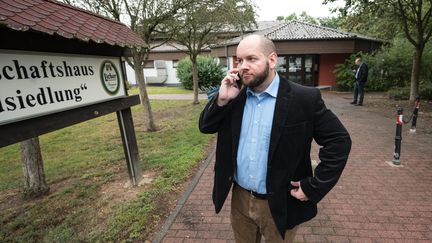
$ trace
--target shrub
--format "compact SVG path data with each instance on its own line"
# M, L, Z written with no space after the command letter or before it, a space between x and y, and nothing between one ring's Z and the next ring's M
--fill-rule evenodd
M399 100L408 100L410 96L410 86L406 86L404 87L394 87L388 90L387 94L388 94L390 98L393 98ZM422 101L423 100L432 100L432 83L423 81L420 83L419 90L419 95Z
M355 59L355 55L351 55L349 59L346 59L344 63L340 64L336 64L334 72L336 75L337 90L352 90L354 83L354 75L355 65L354 63Z
M198 72L198 83L199 89L205 89L210 87L214 87L219 85L224 76L223 67L221 66L216 58L208 56L198 56L197 60ZM185 89L193 90L192 69L192 63L188 57L182 59L178 62L177 69L177 77L180 81Z
M387 93L389 97L398 100L408 100L410 95L410 87L394 87L390 89L389 89Z
M432 100L432 82L424 82L424 81L420 83L419 92L420 98L423 100Z

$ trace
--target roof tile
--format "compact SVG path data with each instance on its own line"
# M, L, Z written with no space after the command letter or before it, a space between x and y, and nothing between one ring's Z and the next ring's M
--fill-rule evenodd
M48 0L47 3L44 3L40 6L42 6L49 11L53 13L57 11L59 11L63 9L60 5L54 4L48 4ZM51 3L53 3L52 1Z
M55 12L50 16L54 19L62 20L67 21L73 16L73 15L67 12L63 11L57 11ZM60 21L62 22L64 21Z
M20 15L20 16L25 19L31 21L36 22L40 21L40 18L37 17L33 15L26 10Z
M23 0L19 2L21 3L20 4L24 5L28 7L31 7L37 4L40 4L40 0Z
M43 20L49 23L58 28L60 28L62 26L66 23L67 23L67 20L55 18L56 17L52 14L48 16Z
M47 33L51 35L55 33L66 38L76 38L85 41L91 40L98 43L106 43L112 45L135 47L139 47L144 45L144 41L136 34L125 25L119 22L111 20L84 10L61 3L54 0L0 0L0 24L3 24L10 28L17 30L25 31L31 28L36 31Z
M12 12L17 13L22 11L22 9L20 8L15 7L8 4L1 4L0 6L4 9Z
M80 15L82 14L77 14L79 15L75 15L73 19L78 23L82 25L85 24L87 20L85 18Z
M55 33L54 31L46 28L41 25L38 24L38 25L32 27L33 30L45 33L52 35Z
M45 19L43 20L39 22L38 21L38 25L43 27L47 29L49 29L55 31L59 30L58 26L56 26L52 23L50 23L52 22L48 20L50 19Z
M78 28L79 30L81 27L85 22L78 22L80 21L76 19L78 18L72 17L74 18L70 18L68 21L68 23Z
M68 29L75 31L73 32L78 32L79 28L79 26L76 26L78 25L72 23L72 21L69 21L67 22L62 26Z
M107 33L106 37L107 41L113 42L114 41L118 38L117 37L114 31L111 31Z
M11 19L10 20L7 24L9 28L16 30L22 31L26 31L30 28L29 27L22 25L22 24Z
M82 27L77 34L84 35L82 36L87 36L89 38L93 37L92 36L93 31L88 29L89 28Z
M67 32L62 30L58 30L57 32L56 30L56 33L66 38L70 39L74 37L73 33Z
M97 19L88 19L86 25L87 26L91 29L96 29L98 27L99 23Z
M105 40L106 33L101 31L98 31L94 33L93 36L93 37L98 39L98 41L103 42L101 41Z
M84 35L80 32L79 32L74 36L77 38L83 41L87 42L91 39L89 37Z
M10 1L8 4L13 7L15 7L19 9L25 9L29 7L28 4L27 2L27 4L23 4L18 1Z
M36 5L31 8L36 12L45 16L45 17L51 15L52 13L44 8L40 7L43 5L41 4L37 5Z
M22 15L16 15L12 17L11 18L11 19L18 23L19 23L24 26L34 26L36 24L35 21L31 21L27 19L22 17Z
M1 5L0 6L0 16L6 18L6 17L10 17L14 16L14 12L11 11L6 9L3 9Z

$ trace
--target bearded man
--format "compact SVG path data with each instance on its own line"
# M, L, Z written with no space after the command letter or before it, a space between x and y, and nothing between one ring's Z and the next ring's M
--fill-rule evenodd
M200 116L199 125L200 131L204 133L218 133L213 193L213 197L216 213L220 211L232 187L231 220L236 242L260 242L263 235L266 242L293 242L298 225L317 216L317 204L336 184L345 166L351 147L351 140L349 134L337 117L326 107L317 88L305 87L280 77L275 70L278 58L274 43L264 36L250 35L243 39L239 44L236 52L238 64L237 68L231 69L221 82L220 92L211 99ZM311 163L310 154L312 138L321 146L319 154L320 161L313 174Z

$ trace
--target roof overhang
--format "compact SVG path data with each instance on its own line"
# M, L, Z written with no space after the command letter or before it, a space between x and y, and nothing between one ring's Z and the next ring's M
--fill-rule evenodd
M0 49L9 49L66 53L74 53L94 55L123 56L127 56L131 55L130 48L140 48L144 46L144 41L123 23L100 16L85 10L74 7L52 0L36 0L32 1L16 0L0 0L0 33L2 37L0 40Z

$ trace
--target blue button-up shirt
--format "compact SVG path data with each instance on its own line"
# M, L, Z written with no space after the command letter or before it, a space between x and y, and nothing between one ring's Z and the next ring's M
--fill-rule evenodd
M266 194L266 180L267 168L269 145L274 112L279 83L279 77L276 72L276 76L266 90L258 94L248 87L246 91L247 97L243 115L238 151L237 158L237 168L235 176L235 181L242 187L262 194Z

